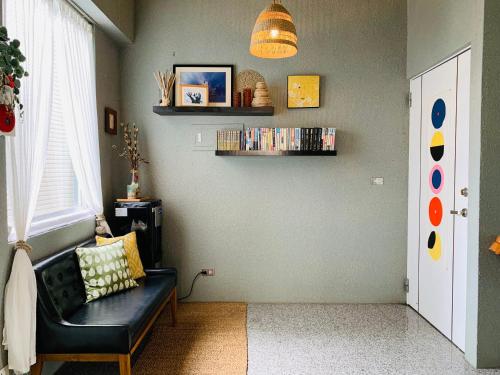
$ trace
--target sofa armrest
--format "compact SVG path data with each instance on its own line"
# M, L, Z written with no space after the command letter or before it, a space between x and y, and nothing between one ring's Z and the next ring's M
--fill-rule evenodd
M146 276L163 276L161 275L167 276L171 276L175 277L175 283L177 286L177 269L172 267L167 267L165 268L149 269L145 269Z

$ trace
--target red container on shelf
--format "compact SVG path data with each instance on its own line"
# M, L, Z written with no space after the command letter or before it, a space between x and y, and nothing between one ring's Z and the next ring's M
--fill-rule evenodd
M243 106L246 107L251 107L252 99L252 89L250 88L245 88L243 91Z
M239 108L240 106L241 108L241 92L235 92L233 96L233 107Z

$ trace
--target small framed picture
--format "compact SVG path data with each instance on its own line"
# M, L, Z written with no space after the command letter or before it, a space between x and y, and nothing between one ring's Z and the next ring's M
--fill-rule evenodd
M208 104L209 90L207 84L197 85L185 84L181 84L180 87L181 101L180 106L195 106L206 107Z
M175 76L174 100L175 106L183 106L184 96L181 92L186 85L196 86L205 85L208 87L208 101L206 106L228 107L232 107L233 71L233 65L174 65L173 69Z
M117 133L117 126L118 128L117 119L117 111L111 108L107 107L105 107L105 132L109 134L116 135Z
M320 75L292 75L288 76L287 93L288 108L320 108Z

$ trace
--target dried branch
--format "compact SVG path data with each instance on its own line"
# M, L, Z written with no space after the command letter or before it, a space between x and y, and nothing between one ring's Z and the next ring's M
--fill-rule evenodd
M134 123L131 128L129 124L123 124L119 125L123 128L124 136L124 145L122 151L118 152L118 148L115 144L111 148L118 153L118 156L126 159L130 162L131 170L138 170L140 163L149 164L149 161L148 161L142 157L138 150L138 137L139 131L138 127Z

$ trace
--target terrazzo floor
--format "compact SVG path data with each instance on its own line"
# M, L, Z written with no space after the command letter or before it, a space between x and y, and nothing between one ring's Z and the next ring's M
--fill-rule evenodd
M396 374L427 375L500 374L500 370L475 370L465 361L463 353L408 306L400 305L307 304L249 304L247 316L248 348L248 375L291 375Z

